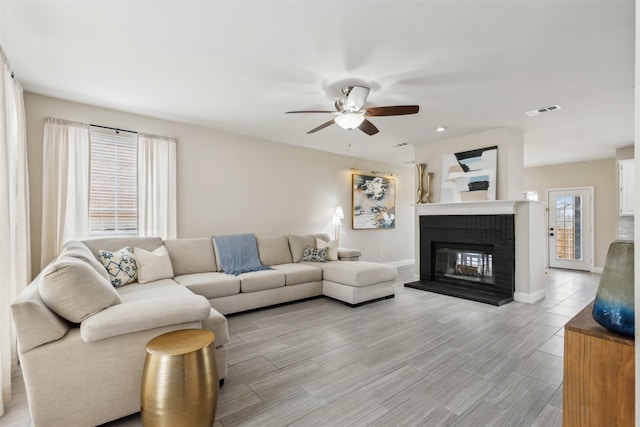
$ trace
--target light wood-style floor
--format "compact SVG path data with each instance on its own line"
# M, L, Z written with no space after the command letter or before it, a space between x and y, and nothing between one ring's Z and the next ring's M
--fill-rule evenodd
M220 392L216 426L472 426L562 426L563 325L594 298L600 275L551 269L547 275L546 299L536 304L511 303L497 307L398 286L395 298L353 308L324 298L228 317L230 333L228 378ZM29 426L28 408L21 378L17 376L14 397L0 426ZM107 426L141 426L139 415L135 414ZM410 274L405 274L404 281L414 280Z

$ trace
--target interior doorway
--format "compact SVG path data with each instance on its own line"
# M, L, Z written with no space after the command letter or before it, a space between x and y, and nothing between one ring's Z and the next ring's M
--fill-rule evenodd
M548 217L548 261L549 267L556 268L591 271L593 267L593 187L576 187L572 188L547 189Z

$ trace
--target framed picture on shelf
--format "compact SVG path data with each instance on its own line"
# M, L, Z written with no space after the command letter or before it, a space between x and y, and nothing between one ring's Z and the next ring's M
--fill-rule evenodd
M396 183L394 178L359 174L353 173L352 178L352 226L354 230L375 229L391 229L395 228L395 205Z

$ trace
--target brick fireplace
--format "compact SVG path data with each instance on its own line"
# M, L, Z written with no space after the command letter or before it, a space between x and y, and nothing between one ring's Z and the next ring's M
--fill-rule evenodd
M406 284L407 287L498 305L504 304L514 300L531 303L544 297L545 242L544 207L540 202L517 201L446 203L416 205L416 262L418 266L419 280Z
M419 217L420 243L420 280L405 286L497 305L501 305L513 301L515 272L515 243L514 214L506 215L427 215Z

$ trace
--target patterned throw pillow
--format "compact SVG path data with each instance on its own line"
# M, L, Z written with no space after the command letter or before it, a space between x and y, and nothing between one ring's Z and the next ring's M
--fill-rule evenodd
M328 248L314 249L308 246L304 247L302 261L313 262L326 262Z
M126 247L114 252L103 250L98 251L101 261L107 270L112 285L117 288L136 281L137 279L137 265L135 256L131 247Z

